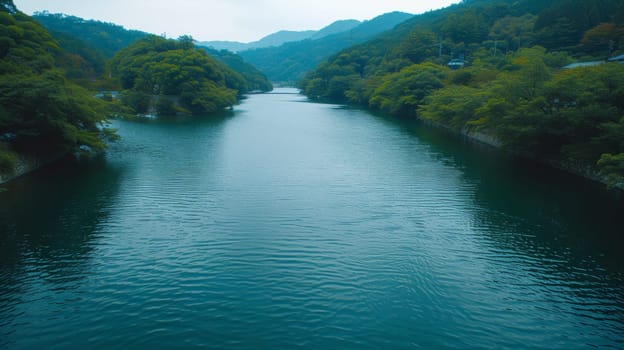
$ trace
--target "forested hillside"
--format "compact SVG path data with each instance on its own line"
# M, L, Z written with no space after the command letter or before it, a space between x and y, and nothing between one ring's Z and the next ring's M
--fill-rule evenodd
M624 52L624 0L591 1L565 0L538 1L472 0L441 10L421 15L377 39L342 51L320 65L300 82L300 86L310 98L356 103L397 115L411 116L464 133L481 135L513 152L548 162L585 175L599 174L613 185L624 186L624 64L606 61ZM562 67L578 60L594 62L568 69Z
M144 32L126 29L120 25L91 20L86 20L78 17L62 14L53 14L45 12L39 12L34 17L48 29L59 43L61 47L68 55L66 61L70 67L67 71L70 78L82 83L94 80L95 76L101 77L105 72L105 62L121 50L137 41L151 35ZM266 77L257 69L245 61L239 56L230 52L205 49L210 55L225 64L231 69L242 75L246 81L243 91L270 91L272 86ZM96 82L100 85L104 84L106 89L112 89L114 83L105 79Z
M157 36L149 36L120 51L109 63L112 74L120 79L122 87L122 101L137 114L149 113L155 97L155 113L160 114L192 113L197 114L211 113L235 104L238 97L250 89L244 77L208 55L204 50L196 48L191 37L182 37L177 40L167 39Z
M59 47L58 42L38 23L28 16L18 11L11 0L0 0L0 173L4 175L11 174L16 164L19 154L51 155L68 152L85 153L97 153L105 148L104 139L113 134L103 125L107 113L101 101L93 97L89 92L65 78L64 61L69 58Z
M103 100L93 97L100 88L123 89L120 100L127 110L115 106L116 111L135 113L153 112L162 114L185 113L193 114L210 113L235 104L243 93L254 90L266 91L273 88L264 75L237 56L226 52L213 52L221 62L196 47L191 37L182 37L178 40L170 40L140 32L126 30L120 26L63 15L38 14L36 18L54 29L52 34L34 19L20 12L10 0L0 0L0 177L10 176L22 158L47 159L68 153L81 154L100 153L106 146L105 141L116 136L104 124L112 106Z
M90 45L98 50L107 58L113 57L117 52L149 34L141 31L125 29L124 27L115 24L92 20L88 20L70 15L62 14L54 14L47 12L37 12L32 17L50 31L56 33L62 33L79 39Z
M241 56L263 72L272 82L295 82L303 77L305 73L309 71L331 55L345 48L365 41L381 33L390 29L412 17L409 13L394 12L379 16L369 21L364 22L353 28L343 32L323 37L315 40L311 39L286 43L278 47L261 48L239 52Z
M242 75L246 82L246 86L245 91L258 91L265 92L270 91L274 88L265 75L252 65L244 61L241 56L238 55L226 50L220 50L220 51L208 48L200 47L203 49L212 57L227 65L229 68Z
M65 70L67 78L86 87L92 87L93 83L102 78L105 73L105 68L107 59L102 51L91 46L85 42L73 36L59 32L50 32L53 38L57 41L62 52L60 59L61 63Z
M89 89L116 90L115 82L106 78L106 63L115 53L139 39L145 37L149 33L133 30L128 30L121 26L109 23L86 19L64 14L54 14L47 12L36 12L33 17L46 28L58 43L63 53L61 60L64 66L67 78Z

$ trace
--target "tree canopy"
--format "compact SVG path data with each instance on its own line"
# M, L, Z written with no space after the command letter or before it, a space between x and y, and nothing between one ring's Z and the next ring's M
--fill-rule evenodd
M168 39L157 36L149 36L138 41L117 53L109 63L112 74L119 78L123 90L123 101L137 113L141 114L148 113L155 95L158 105L166 109L154 111L160 114L166 112L177 112L199 114L215 112L235 104L239 96L248 91L248 85L243 76L211 57L203 50L196 48L191 37L182 37L177 40Z
M86 20L79 17L63 14L54 14L47 12L38 12L32 17L53 33L60 33L74 37L88 44L99 51L107 58L111 58L120 50L128 46L134 42L149 35L149 34L141 31L125 29L124 27L115 24L92 20Z
M66 152L89 153L102 151L105 147L105 138L113 134L104 125L106 113L103 103L84 89L66 79L60 60L63 54L58 44L46 30L30 17L18 11L10 0L3 0L0 9L0 170L9 174L15 164L17 154L28 153L62 153Z
M236 72L242 75L246 82L246 91L259 91L264 92L271 91L273 88L272 84L262 72L252 65L244 61L242 57L227 50L215 50L210 48L200 47L203 49L212 57L223 63Z

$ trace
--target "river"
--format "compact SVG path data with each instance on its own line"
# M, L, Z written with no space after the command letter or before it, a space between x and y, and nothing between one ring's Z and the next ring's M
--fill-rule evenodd
M145 349L219 348L228 349L549 349L624 348L624 201L596 184L563 173L509 157L487 147L468 143L417 123L400 121L345 106L313 103L296 94L251 95L230 113L208 118L163 118L156 120L113 122L122 138L103 159L78 163L58 163L5 185L0 200L0 349Z

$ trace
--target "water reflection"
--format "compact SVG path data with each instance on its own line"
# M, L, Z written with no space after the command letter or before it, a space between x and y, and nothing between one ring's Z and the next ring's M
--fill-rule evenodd
M18 310L20 302L40 293L46 294L72 286L88 275L87 264L98 239L97 233L98 225L106 220L115 204L123 169L107 166L103 158L85 162L62 161L32 174L5 185L6 191L0 194L0 330L0 347L12 337L8 335L16 329L3 327L14 323L13 319L22 312Z
M609 329L611 335L624 333L624 291L621 287L624 283L624 236L621 229L624 223L624 201L619 194L610 192L600 185L529 161L512 157L486 146L469 142L430 128L406 123L404 127L431 146L432 157L461 170L465 181L475 184L471 226L478 233L479 251L488 251L488 261L484 261L485 272L499 284L507 285L506 289L497 291L498 297L504 299L517 310L523 302L529 307L539 308L563 315L573 315L574 327L583 327L592 324L597 328ZM622 341L616 338L599 340L605 335L585 334L588 343L599 347ZM509 265L515 266L515 270L508 270ZM516 295L508 294L514 290L518 291Z
M104 221L114 204L122 169L106 167L105 160L99 159L82 163L76 163L68 160L53 165L31 176L25 177L7 185L7 191L1 194L0 211L0 230L3 236L0 259L0 265L4 269L19 265L23 259L34 259L42 261L42 265L53 264L65 257L70 257L75 261L86 259L93 245L90 242L99 222Z

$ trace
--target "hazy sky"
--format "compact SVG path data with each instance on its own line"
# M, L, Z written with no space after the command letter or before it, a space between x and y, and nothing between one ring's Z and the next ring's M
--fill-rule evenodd
M26 14L46 10L53 13L63 13L118 24L130 29L136 29L156 34L166 33L168 37L177 37L184 34L189 34L199 41L218 40L255 41L266 35L282 29L291 30L319 29L339 19L351 19L366 20L387 12L400 11L416 14L458 3L459 0L279 0L97 0L13 0L17 7Z

